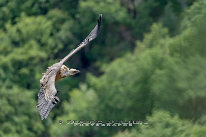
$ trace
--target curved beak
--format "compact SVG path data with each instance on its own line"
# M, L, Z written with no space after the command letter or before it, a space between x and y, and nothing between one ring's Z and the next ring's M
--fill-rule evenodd
M69 75L74 75L80 72L79 70L75 69L69 69Z

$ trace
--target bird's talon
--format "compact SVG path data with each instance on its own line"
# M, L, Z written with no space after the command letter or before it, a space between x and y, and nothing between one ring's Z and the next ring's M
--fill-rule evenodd
M59 102L60 100L56 95L54 98L56 102Z
M52 101L52 105L53 103L54 105L58 103L56 101Z

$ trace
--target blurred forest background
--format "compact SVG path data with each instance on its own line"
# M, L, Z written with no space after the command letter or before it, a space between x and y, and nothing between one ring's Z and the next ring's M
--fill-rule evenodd
M206 137L206 36L206 0L60 0L0 0L0 124L0 137L106 137ZM95 25L99 13L103 13L103 20L100 34L94 41L81 51L76 54L65 64L69 67L78 69L82 72L76 76L69 77L57 83L56 86L59 91L58 95L61 101L52 111L46 120L42 121L36 107L40 79L47 67L60 60L81 42ZM100 120L104 121L113 120L146 120L150 124L131 127L75 127L65 124L59 125L58 120L66 121L70 120Z

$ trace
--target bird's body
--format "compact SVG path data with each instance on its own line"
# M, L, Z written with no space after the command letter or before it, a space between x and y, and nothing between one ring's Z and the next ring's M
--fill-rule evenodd
M89 42L96 38L100 28L102 16L101 13L98 20L98 24L95 27L85 39L77 48L72 51L65 57L59 62L54 64L46 70L46 73L43 73L42 77L40 81L40 90L38 94L38 102L37 107L42 119L42 120L46 118L47 118L48 115L57 102L59 102L59 98L55 95L57 95L57 91L55 87L55 82L61 79L70 75L76 75L74 74L81 72L75 69L70 69L66 67L66 66L62 64L66 61L74 54L82 48L86 46Z

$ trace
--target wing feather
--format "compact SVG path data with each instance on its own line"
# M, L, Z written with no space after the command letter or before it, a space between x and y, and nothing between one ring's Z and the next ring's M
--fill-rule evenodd
M87 37L82 41L84 42L82 42L78 45L76 49L72 50L68 55L63 58L60 62L64 63L65 62L73 55L88 44L89 42L96 38L99 32L101 24L102 18L102 14L100 14L98 19L97 24Z

